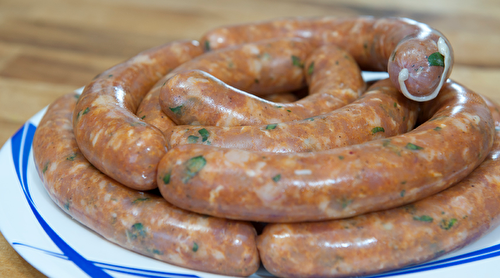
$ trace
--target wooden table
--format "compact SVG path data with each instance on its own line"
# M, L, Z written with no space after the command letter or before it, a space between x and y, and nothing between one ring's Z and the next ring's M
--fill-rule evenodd
M428 24L445 33L454 47L456 64L451 77L474 90L500 102L500 95L497 82L500 77L500 3L496 0L468 1L436 0L402 1L380 0L376 1L350 0L331 1L323 0L239 0L218 0L214 1L192 0L136 0L99 0L77 1L49 0L40 1L30 0L1 0L0 5L0 142L5 142L26 120L58 97L84 85L97 74L141 51L166 42L179 39L197 39L207 30L221 25L263 20L286 16L349 15L398 16L408 17ZM43 277L43 275L21 258L0 235L0 277Z

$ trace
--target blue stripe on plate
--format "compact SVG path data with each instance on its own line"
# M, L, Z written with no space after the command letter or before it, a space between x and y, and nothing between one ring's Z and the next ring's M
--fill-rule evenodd
M62 259L72 261L86 273L92 277L112 277L103 270L133 275L139 277L200 277L195 275L164 272L133 268L110 264L87 260L73 249L57 235L41 216L37 210L30 194L27 179L28 162L33 138L36 128L32 123L26 123L11 139L12 156L17 175L26 198L31 209L36 218L46 233L64 254L60 254L25 244L16 242L12 244L14 245L29 247L43 252L46 254ZM500 256L500 244L479 250L453 257L441 260L408 267L394 271L375 275L367 276L371 278L386 277L421 272L464 264L499 256Z

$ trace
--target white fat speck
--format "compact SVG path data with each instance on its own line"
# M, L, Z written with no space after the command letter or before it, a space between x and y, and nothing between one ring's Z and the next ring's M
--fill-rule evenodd
M385 230L392 230L393 226L392 223L385 223L383 224L382 225Z
M256 188L256 192L259 197L264 203L278 199L281 195L281 192L278 186L273 182L269 182L257 189Z
M80 163L75 165L69 170L69 174L74 174L80 170L81 169L83 169L87 167L84 163Z
M106 181L102 180L103 181L99 182L99 187L101 190L105 188L106 184Z
M176 163L176 165L181 165L182 164L182 160L177 160Z
M104 130L105 129L100 129L97 133L92 140L92 144L94 148L96 143L97 142L99 137L102 133Z
M109 202L109 201L111 198L111 194L107 193L106 195L105 193L104 200L105 202Z
M51 172L56 170L59 163L57 162L53 162L55 163L50 163L50 167L47 169Z
M312 173L312 171L308 169L303 169L299 170L295 170L294 173L297 175L311 175Z
M112 215L111 216L114 218L118 217L116 216L118 215L114 212L110 214Z
M139 213L139 209L135 208L133 208L132 211L132 215L137 216Z
M226 160L231 162L233 163L242 164L248 162L249 158L249 153L245 151L237 150L231 150L224 155L224 156Z
M457 119L455 119L451 122L453 122L453 125L459 129L464 132L467 132L467 125L461 121Z
M330 34L334 37L338 37L339 36L339 32L338 31L334 31Z
M257 47L253 44L248 44L243 47L243 51L256 55L260 54L260 51L258 47Z
M252 177L254 177L256 175L255 171L251 170L246 170L246 172L247 176Z
M321 211L326 212L327 209L329 204L329 200L325 199L324 201L320 202L318 206Z
M210 204L214 204L215 203L215 199L219 196L219 192L224 188L222 185L218 185L216 189L210 191L210 197L209 202L210 200Z
M138 55L132 58L132 59L128 61L133 64L153 64L155 61L151 59L148 55L142 54L143 55Z
M437 172L433 170L430 170L429 174L433 177L441 177L443 176L442 173Z
M211 254L215 257L217 261L226 261L225 256L222 252L218 251L219 250L212 249L211 252Z

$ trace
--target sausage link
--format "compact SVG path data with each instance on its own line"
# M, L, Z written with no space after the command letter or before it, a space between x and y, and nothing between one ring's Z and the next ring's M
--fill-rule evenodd
M157 164L166 151L164 136L159 130L144 122L134 114L142 99L152 86L171 69L201 53L202 49L196 41L185 41L170 43L141 53L131 59L104 72L86 86L73 114L73 123L76 139L83 154L94 166L109 176L123 184L135 189L144 190L156 188L156 176Z
M310 95L294 103L285 104L269 102L229 86L207 73L198 70L181 72L169 79L161 89L160 98L160 104L165 114L178 124L221 126L256 125L298 120L321 114L327 113L353 101L364 91L366 86L362 78L359 67L348 53L335 46L325 46L314 51L302 66L305 70L301 77L307 76L310 86ZM286 58L290 59L287 53ZM290 61L290 66L294 67Z
M347 18L322 17L318 18L288 18L256 23L230 26L215 29L205 34L200 41L204 44L206 50L214 50L250 42L254 42L271 38L294 37L309 39L314 45L335 44L351 53L363 70L375 70L388 71L392 82L399 89L409 98L418 101L426 101L436 97L440 89L451 73L453 62L453 53L450 43L441 33L424 24L406 18L383 18L363 17Z
M433 118L408 133L387 139L377 140L358 145L318 152L283 154L220 148L202 145L183 145L172 149L161 160L158 170L158 185L163 196L170 202L183 208L202 213L230 218L270 222L291 222L343 218L403 205L423 198L447 188L467 175L485 159L493 143L494 127L490 112L480 96L451 81L447 81L438 98L423 105L422 115ZM161 180L169 176L167 184Z
M417 119L418 104L406 98L395 89L388 79L376 83L358 100L342 108L326 114L299 121L294 121L267 125L235 127L211 127L177 126L169 129L165 134L169 150L175 146L195 143L227 148L232 148L270 152L302 152L319 151L342 147L405 133L412 129Z
M314 223L276 224L267 225L258 239L258 247L263 264L268 271L279 277L337 277L354 276L378 273L428 261L460 248L476 240L499 225L500 221L500 178L497 174L500 170L500 130L497 129L493 148L485 161L466 178L456 185L442 192L412 204L398 208L369 214L347 219ZM495 118L498 127L500 119L497 114Z
M249 223L227 220L193 213L174 207L158 196L129 189L103 174L91 165L80 152L73 133L71 119L78 95L70 94L64 96L53 103L38 126L33 143L34 157L38 172L51 198L64 212L110 241L128 249L150 257L187 268L227 275L247 276L256 271L259 266L259 259L255 243L256 232Z

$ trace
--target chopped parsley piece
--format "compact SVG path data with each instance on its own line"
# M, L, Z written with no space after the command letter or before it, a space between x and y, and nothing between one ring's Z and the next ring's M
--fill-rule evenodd
M308 70L308 75L312 75L314 71L314 61L309 65Z
M165 174L163 178L164 185L165 184L169 184L171 175L171 172L170 172L166 174Z
M291 57L292 61L292 65L295 66L302 68L304 67L303 63L301 61L300 57L293 55Z
M259 82L259 79L255 78L257 79L254 79L254 82L257 84L259 84L260 80Z
M146 126L146 123L140 122L133 122L129 124L132 126Z
M79 94L75 94L74 96L77 100L78 98L79 100L80 96Z
M114 76L111 74L107 76L109 77L107 78L110 78Z
M371 131L372 135L373 134L380 132L385 132L384 128L382 127L374 127Z
M425 222L429 222L429 223L433 222L433 218L429 216L425 215L421 215L423 216L414 216L413 219L414 220Z
M75 157L76 159L77 154L75 153L66 158L66 160L73 161L74 161Z
M342 198L341 203L342 209L344 209L348 206L353 202L353 200Z
M397 105L397 104L398 103L394 102L394 106L396 109Z
M88 106L83 112L82 115L83 115L87 114L90 110Z
M445 230L448 230L453 227L453 226L457 221L457 219L453 218L448 221L449 220L442 219L441 224L440 222L440 227Z
M200 130L197 132L201 135L202 139L202 142L205 142L208 138L210 135L210 133L204 128Z
M435 131L439 131L443 128L439 127L434 128Z
M197 252L199 248L198 244L195 242L193 244L192 250L193 252Z
M145 197L143 198L139 198L135 199L132 203L134 204L138 204L138 203L146 201L150 199L150 198Z
M196 143L198 141L199 137L193 135L189 135L187 139L187 141L189 144Z
M204 47L206 51L210 51L210 43L207 39L204 44Z
M68 201L64 204L64 208L67 210L69 210L70 206L70 201Z
M277 108L282 108L282 106L274 106Z
M403 190L400 192L400 196L403 197L405 196L406 190Z
M146 236L146 232L142 223L136 223L133 225L132 226L130 231L126 231L127 235L127 237L133 240L137 239L139 237L145 238Z
M281 174L279 174L275 176L271 179L275 182L278 182L281 178Z
M186 176L182 179L183 183L187 182L199 172L206 164L206 159L202 156L198 156L190 159L186 162Z
M424 148L414 144L410 143L408 143L405 147L410 150L420 150L424 149Z
M184 105L181 105L173 108L169 108L172 112L178 115L181 115L181 110L183 106Z
M437 66L444 67L444 57L441 53L437 52L433 53L428 57L428 61L430 66Z
M145 115L141 117L141 119L145 119L146 115Z
M287 109L287 112L291 112L292 111Z
M338 156L339 159L342 160L344 159L344 156Z
M270 124L266 126L266 130L272 130L276 128L277 126L277 124Z
M157 249L153 249L150 251L154 254L161 255L163 255L163 251L162 253L161 251Z
M314 117L310 117L312 118L307 118L304 120L314 121Z
M42 173L45 174L46 170L47 172L48 166L50 162L47 162L44 166L43 170L42 168Z

